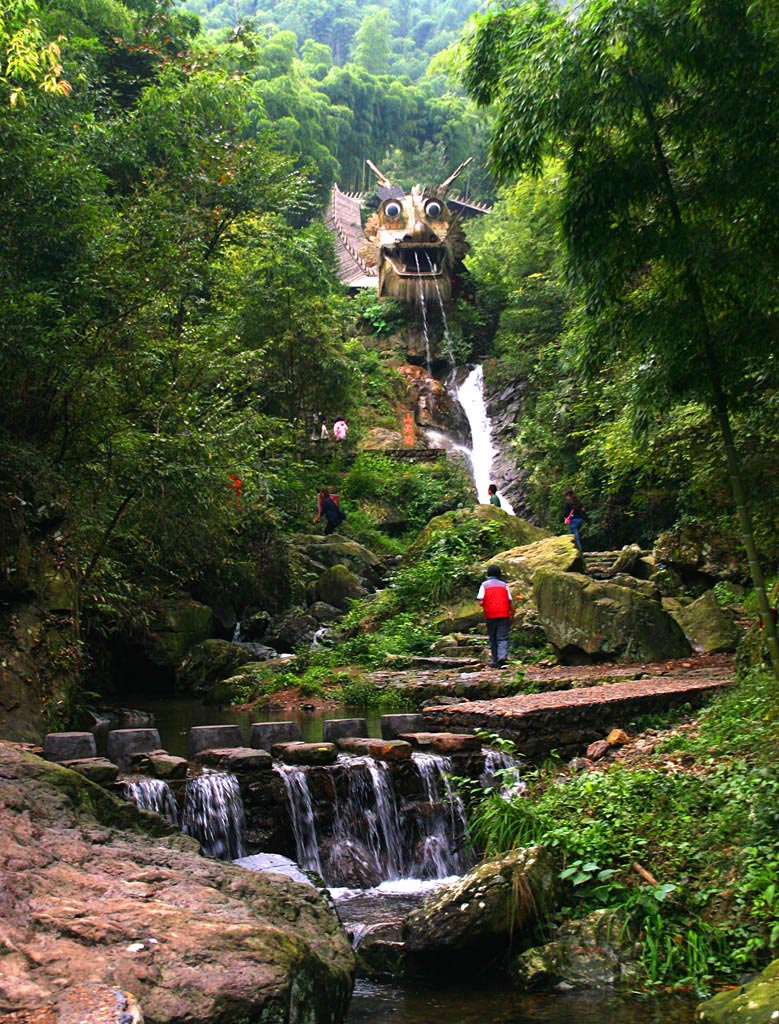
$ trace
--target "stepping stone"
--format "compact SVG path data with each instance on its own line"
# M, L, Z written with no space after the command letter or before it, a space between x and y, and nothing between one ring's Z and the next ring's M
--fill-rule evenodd
M60 762L69 761L96 756L96 745L94 735L90 732L61 732L47 734L43 742L43 755L45 759L54 762Z
M211 726L197 726L190 728L188 736L188 754L190 759L203 750L233 748L243 746L243 738L240 728L236 725L215 725Z
M272 759L270 754L265 750L249 747L234 747L236 748L209 749L201 751L195 755L195 762L231 772L240 773L266 771L272 769Z
M369 734L366 718L351 718L347 719L325 720L323 724L323 739L328 742L336 742L342 738L351 737L367 737Z
M251 725L249 743L250 747L263 749L267 751L271 749L274 744L301 741L302 737L299 723L292 721L279 721L275 722L256 723Z
M290 742L276 744L272 746L271 752L273 756L284 763L294 765L317 766L334 764L337 759L337 749L335 744L324 742L320 743Z
M396 739L401 733L418 732L424 729L425 721L422 714L399 713L395 714L382 715L380 720L382 739Z
M429 751L443 755L448 755L454 753L481 751L482 743L481 739L473 734L465 733L443 733L420 732L416 733L402 734L399 738L408 742L414 749L422 751Z
M107 757L125 771L129 767L131 754L141 753L159 750L161 746L159 731L155 728L144 728L142 729L129 729L113 730L108 733L107 740Z

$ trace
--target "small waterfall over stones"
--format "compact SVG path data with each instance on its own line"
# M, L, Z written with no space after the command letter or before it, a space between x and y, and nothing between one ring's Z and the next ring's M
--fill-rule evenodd
M274 770L281 778L286 789L289 807L290 819L296 846L296 858L299 865L305 870L315 871L321 875L322 869L319 854L319 845L316 833L311 795L305 770L296 766L279 764L274 766Z
M521 779L519 762L507 752L495 750L485 750L484 770L479 780L485 789L498 790L501 797L508 800L524 792L527 784Z
M244 856L244 814L243 803L237 778L229 773L204 770L203 774L187 779L181 825L181 830L197 839L206 854L224 860L233 860Z
M412 788L419 792L414 799L400 798L387 765L368 756L339 756L338 783L330 776L331 797L325 814L318 814L310 783L314 777L320 787L327 770L310 769L278 764L274 768L284 781L298 862L305 869L317 871L329 886L356 886L364 888L403 878L438 879L461 873L468 867L464 841L466 828L464 808L448 776L451 766L449 759L438 755L414 753L411 760L416 778Z
M434 879L462 873L466 868L464 849L464 840L466 829L466 818L462 801L455 791L450 778L451 762L449 758L434 754L414 752L412 758L417 768L427 796L427 818L417 822L417 831L411 875L423 879Z
M175 798L167 782L161 779L149 778L139 778L124 781L125 797L135 802L139 808L156 812L176 827L179 823L178 809Z

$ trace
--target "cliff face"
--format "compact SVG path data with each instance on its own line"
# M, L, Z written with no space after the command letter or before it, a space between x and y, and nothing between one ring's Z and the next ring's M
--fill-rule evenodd
M500 491L510 500L517 515L531 522L536 522L528 508L524 483L527 473L523 467L518 465L512 449L521 413L525 383L521 380L510 382L497 387L491 387L485 382L485 399L487 411L491 421L493 443L498 452L493 463L492 476Z
M133 994L147 1023L183 1020L215 1024L241 1019L270 1020L284 1024L339 1024L346 1012L353 979L353 953L338 920L314 888L274 875L265 875L200 856L197 843L160 819L114 797L76 773L0 741L0 860L5 872L0 919L6 949L0 960L0 1013L57 1006L68 991L79 986L114 986Z

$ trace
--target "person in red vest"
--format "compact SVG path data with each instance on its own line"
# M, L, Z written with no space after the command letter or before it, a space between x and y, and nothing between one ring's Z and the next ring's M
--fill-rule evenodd
M481 584L476 598L483 608L490 645L491 661L491 668L504 668L508 658L508 648L511 623L514 617L514 607L512 595L506 582L502 579L500 566L493 564L487 568L487 579Z

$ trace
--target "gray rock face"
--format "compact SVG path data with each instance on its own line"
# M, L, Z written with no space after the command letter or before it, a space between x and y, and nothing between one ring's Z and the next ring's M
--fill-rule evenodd
M193 1024L227 1024L242 1019L288 1024L338 1024L345 1015L353 979L353 952L335 916L314 889L283 878L250 871L198 855L196 842L155 817L115 798L77 774L0 741L2 827L0 831L0 859L6 871L1 913L5 947L0 967L0 1013L48 1007L74 986L96 983L133 993L147 1021L163 1024L185 1020Z
M681 628L662 608L659 600L640 592L644 584L627 576L622 579L632 581L630 586L595 581L581 574L542 569L536 575L534 594L539 616L547 637L565 661L586 656L624 661L650 662L684 657L690 654L691 648Z
M557 881L549 854L541 846L513 851L501 857L483 862L452 884L439 889L418 909L410 913L404 925L405 946L408 951L427 953L471 949L489 954L497 939L504 945L533 933L542 916L543 908L552 906L555 902Z
M735 651L741 634L735 623L733 611L720 607L713 592L708 591L690 605L671 611L672 615L679 624L696 652L715 653Z

